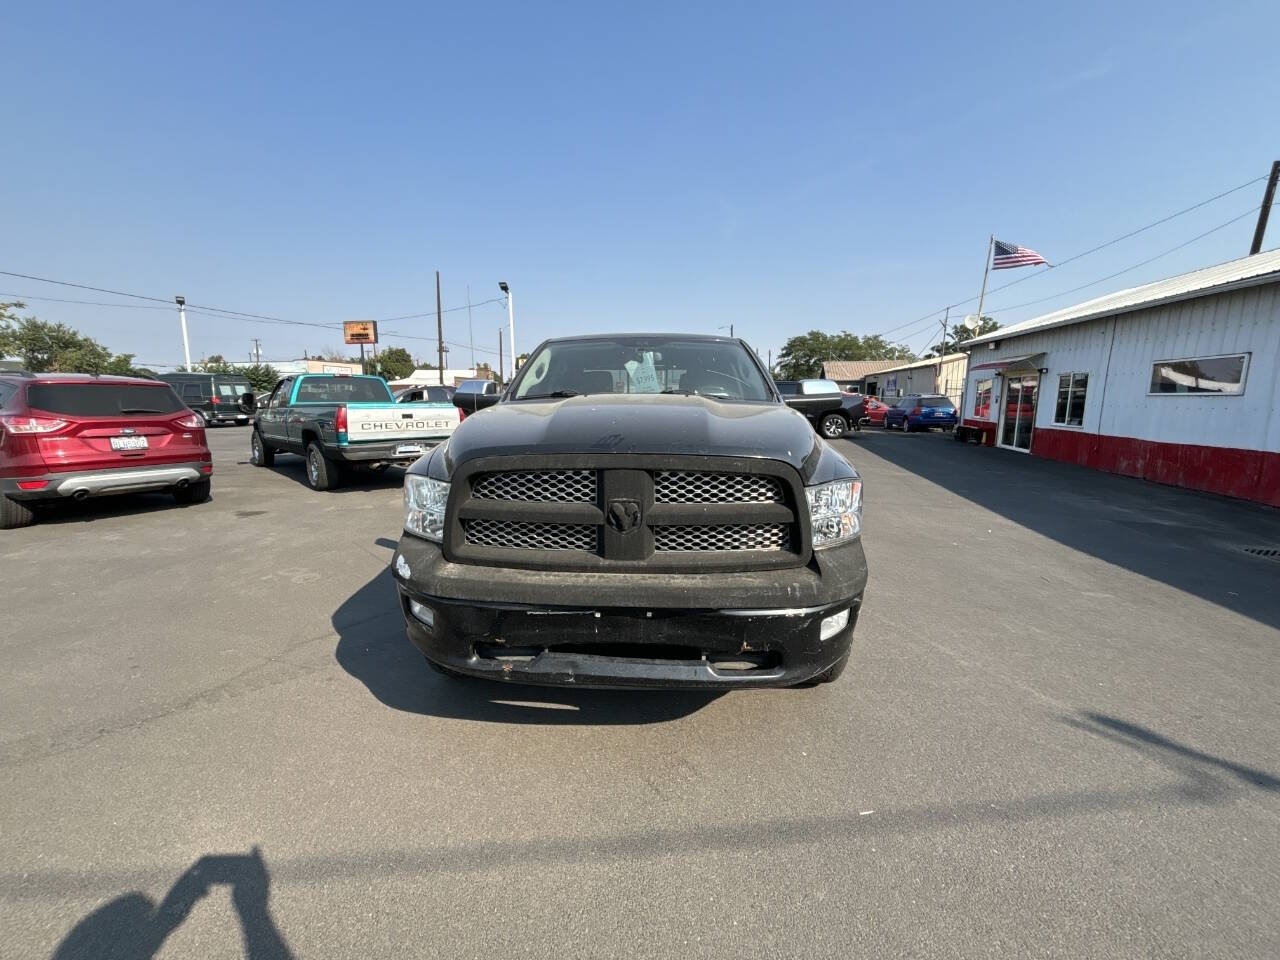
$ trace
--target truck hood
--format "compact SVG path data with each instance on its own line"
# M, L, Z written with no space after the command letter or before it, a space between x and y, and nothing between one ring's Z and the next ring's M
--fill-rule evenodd
M559 399L502 402L467 418L452 435L442 465L447 476L458 464L481 457L535 454L671 454L763 458L790 463L807 482L826 452L844 461L821 442L804 416L780 403L720 402L696 396L671 395L601 394Z

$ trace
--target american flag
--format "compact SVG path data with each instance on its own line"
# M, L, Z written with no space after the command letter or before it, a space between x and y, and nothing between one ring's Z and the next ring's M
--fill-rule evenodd
M992 263L992 269L1004 269L1033 265L1045 264L1049 262L1035 251L1019 245L1002 242L997 240L994 244L994 255Z

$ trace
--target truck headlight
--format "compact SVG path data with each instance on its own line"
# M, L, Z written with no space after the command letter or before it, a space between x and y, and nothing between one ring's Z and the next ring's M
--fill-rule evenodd
M817 548L859 537L861 528L861 482L857 480L841 480L806 488L812 531L812 547Z
M411 474L406 476L404 490L404 527L406 531L436 542L442 542L445 520L445 511L450 489L450 483Z

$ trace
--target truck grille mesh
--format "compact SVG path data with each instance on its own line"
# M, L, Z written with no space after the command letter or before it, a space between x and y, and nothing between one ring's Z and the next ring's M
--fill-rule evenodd
M489 500L551 502L575 502L594 503L596 499L596 472L591 470L565 470L540 472L507 472L483 474L473 482L472 491L473 498Z
M654 528L654 546L656 551L777 551L788 549L790 544L789 524L735 524L708 526L659 526Z
M463 520L466 544L524 550L594 550L596 546L596 526L587 524L550 523L479 519Z
M654 474L654 503L737 503L748 502L783 503L782 487L775 477L755 475L676 471L659 471Z

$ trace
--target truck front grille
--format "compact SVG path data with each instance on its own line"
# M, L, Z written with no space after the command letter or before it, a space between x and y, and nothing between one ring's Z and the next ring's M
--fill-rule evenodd
M596 549L596 529L595 525L579 524L524 522L501 520L472 519L464 521L465 539L467 544L478 546L498 547L516 550L572 550L588 551Z
M457 561L560 570L682 573L716 569L738 571L803 565L808 559L804 489L798 472L788 464L751 458L692 455L655 456L608 453L559 456L497 457L462 465L455 476L445 543L446 553Z
M591 470L566 470L560 471L499 472L482 474L473 480L472 496L478 499L513 501L594 503L596 499L596 472Z
M775 477L758 475L684 471L657 471L654 476L654 503L741 503L752 502L783 503L783 494L781 485Z
M685 551L778 551L790 549L789 524L733 524L712 526L667 526L654 528L654 551L680 552Z

